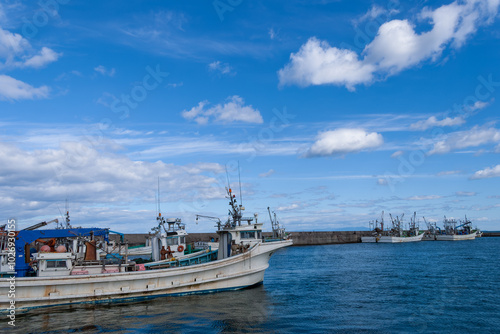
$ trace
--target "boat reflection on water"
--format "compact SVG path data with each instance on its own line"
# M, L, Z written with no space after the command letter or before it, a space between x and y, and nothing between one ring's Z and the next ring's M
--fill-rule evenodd
M263 285L259 285L248 289L210 294L191 295L179 297L163 297L135 303L90 305L76 305L50 308L50 312L46 309L33 310L23 315L16 315L16 329L12 332L27 333L38 333L103 332L126 333L134 332L140 333L187 332L238 332L242 330L246 331L265 332L269 331L274 312L274 306Z

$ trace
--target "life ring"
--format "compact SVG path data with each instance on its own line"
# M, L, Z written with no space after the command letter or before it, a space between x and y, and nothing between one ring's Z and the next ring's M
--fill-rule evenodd
M184 246L183 245L179 245L177 249L178 252L180 252L184 251Z

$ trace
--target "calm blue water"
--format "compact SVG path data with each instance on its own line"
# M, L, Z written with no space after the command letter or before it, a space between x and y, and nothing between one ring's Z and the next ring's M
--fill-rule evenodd
M70 310L47 310L17 317L17 331L24 333L218 333L245 332L286 333L296 332L321 333L467 333L471 332L486 333L500 332L500 238L482 238L473 241L453 242L426 242L403 244L358 244L294 247L281 250L273 255L262 286L246 290L203 295L164 298L124 305L81 307Z

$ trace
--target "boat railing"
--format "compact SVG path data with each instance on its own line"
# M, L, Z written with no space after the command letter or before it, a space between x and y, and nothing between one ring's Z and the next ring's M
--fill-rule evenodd
M196 264L206 263L217 259L218 250L211 251L209 250L204 253L197 256L191 257L184 259L176 259L174 258L169 261L158 263L145 263L144 265L146 268L151 270L156 269L162 269L176 267L181 267L188 266Z

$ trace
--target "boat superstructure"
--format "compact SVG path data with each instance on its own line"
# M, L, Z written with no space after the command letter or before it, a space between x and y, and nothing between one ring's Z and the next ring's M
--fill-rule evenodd
M183 256L188 248L186 241L187 233L185 225L180 218L164 218L159 212L157 219L158 225L152 228L146 239L145 245L128 247L122 247L123 241L123 234L117 232L111 231L112 232L120 234L120 244L112 241L107 249L99 254L102 257L108 257L112 254L123 256L125 255L133 257L142 257L156 261L167 258L178 258Z

